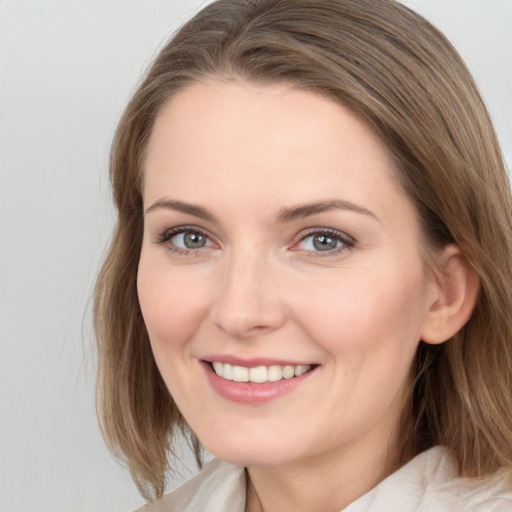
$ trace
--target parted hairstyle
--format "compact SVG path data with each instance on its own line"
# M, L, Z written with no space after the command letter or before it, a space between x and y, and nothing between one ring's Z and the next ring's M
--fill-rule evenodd
M510 188L494 129L477 88L466 67L448 40L421 16L393 0L218 0L208 5L181 28L161 50L130 101L120 121L111 150L110 171L114 200L118 212L117 225L95 287L94 313L98 352L97 408L104 437L111 450L124 459L141 494L149 500L163 495L166 476L172 467L173 443L178 433L189 431L157 369L138 301L136 279L143 232L143 204L141 192L145 150L156 117L167 99L188 85L204 78L235 78L259 84L289 83L297 88L321 94L352 109L374 129L394 158L401 185L417 209L425 242L432 251L452 243L458 244L481 282L474 312L463 329L446 342L435 346L420 342L415 363L415 378L401 424L398 464L403 464L418 453L438 443L450 447L458 458L461 475L484 476L512 465L512 207ZM201 453L199 441L189 432L199 462Z

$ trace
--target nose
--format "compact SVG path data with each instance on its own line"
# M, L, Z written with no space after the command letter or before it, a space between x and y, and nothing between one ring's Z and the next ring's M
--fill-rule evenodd
M221 285L217 291L214 303L211 309L211 319L216 327L232 337L239 339L246 339L264 334L279 328L284 323L286 318L285 309L279 295L279 273L274 270L263 254L232 253L226 260L222 275Z

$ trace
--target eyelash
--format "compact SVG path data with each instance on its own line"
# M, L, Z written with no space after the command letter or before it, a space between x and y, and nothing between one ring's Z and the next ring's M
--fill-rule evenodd
M165 245L166 249L175 254L182 256L192 256L205 247L195 249L191 248L181 248L171 244L167 244L171 239L180 234L188 233L203 236L210 241L209 235L205 232L195 227L182 226L166 230L158 236L154 243L158 244Z
M311 237L316 236L326 236L331 237L342 244L341 246L327 251L306 251L306 255L309 257L330 257L339 255L341 253L351 249L355 246L356 242L353 238L337 230L327 229L312 229L302 236L295 245L297 245Z
M325 229L311 229L306 234L302 235L298 241L294 243L293 247L313 236L326 236L331 237L342 244L342 247L337 247L331 250L323 251L304 251L308 257L327 257L337 255L354 247L356 243L354 239L339 231L323 228ZM171 244L167 244L171 239L178 235L186 233L200 235L211 241L209 235L204 231L195 227L190 226L182 226L166 230L159 235L155 242L156 244L165 245L167 249L171 252L181 256L192 256L202 249L209 246L205 246L198 248L188 248L184 249ZM299 253L300 249L291 249Z

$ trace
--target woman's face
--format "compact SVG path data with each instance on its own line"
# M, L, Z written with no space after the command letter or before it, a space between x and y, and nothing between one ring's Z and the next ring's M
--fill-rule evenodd
M287 86L256 86L242 81L209 81L189 86L171 98L158 115L148 146L144 169L144 236L138 275L139 300L158 367L177 405L193 431L208 450L222 459L245 465L273 465L349 455L362 461L381 456L392 440L411 379L411 366L433 298L433 285L420 255L420 235L415 208L395 181L394 170L385 146L357 116L332 100Z

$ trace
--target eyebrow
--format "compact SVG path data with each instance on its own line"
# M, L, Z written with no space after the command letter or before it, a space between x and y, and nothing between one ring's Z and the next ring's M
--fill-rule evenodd
M276 216L276 223L284 223L302 219L317 214L333 210L341 210L350 211L372 217L376 220L379 220L377 216L371 211L361 206L346 200L334 199L335 200L330 200L300 205L296 207L282 209Z
M377 220L379 220L377 216L371 211L361 206L346 200L335 199L318 202L315 202L288 208L284 208L279 211L275 218L275 223L286 223L306 218L313 215L333 210L341 210L350 211L372 217ZM163 198L158 200L145 210L145 215L159 208L174 210L200 218L207 221L216 222L216 217L205 208L193 204L171 199Z
M188 203L180 201L163 198L158 200L145 210L145 214L147 214L154 210L162 208L165 209L170 209L194 216L209 221L216 221L215 216L206 209L202 207Z

